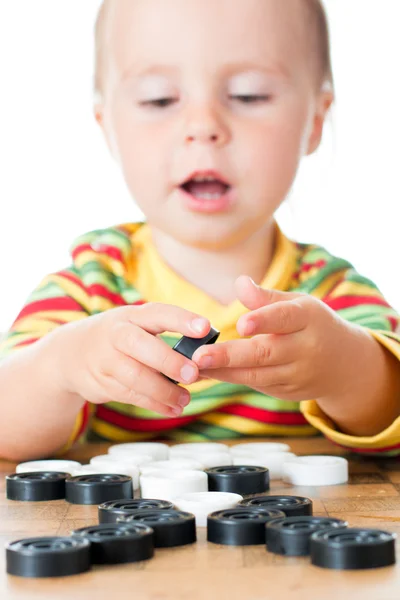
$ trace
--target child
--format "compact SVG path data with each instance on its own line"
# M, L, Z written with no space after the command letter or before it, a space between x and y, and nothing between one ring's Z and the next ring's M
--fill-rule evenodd
M274 214L289 192L302 157L317 150L333 96L328 33L325 14L319 0L107 0L101 9L96 32L97 51L95 115L131 192L146 217L146 224L126 224L85 234L72 245L72 266L46 277L20 313L2 345L0 369L0 456L16 461L62 452L76 441L103 439L122 442L158 438L183 441L261 436L308 436L319 432L349 449L382 456L400 453L400 337L395 333L400 319L371 282L357 274L349 263L314 245L298 244L287 239L274 222ZM169 347L182 335L202 338L213 324L222 333L218 344L200 348L190 361Z

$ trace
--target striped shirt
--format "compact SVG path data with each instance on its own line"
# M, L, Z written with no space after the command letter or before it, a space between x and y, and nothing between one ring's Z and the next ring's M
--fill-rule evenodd
M221 333L219 342L239 338L235 323L246 310L237 300L228 306L222 305L175 273L162 259L153 245L149 226L141 223L129 223L87 233L79 237L71 246L72 264L67 268L47 276L33 292L0 345L0 359L36 341L55 328L116 307L154 302L177 305L206 317ZM284 401L239 385L207 380L187 386L193 399L180 418L167 418L139 407L113 402L101 405L85 404L77 419L66 449L76 442L107 440L123 442L153 439L166 439L178 441L202 441L257 436L310 436L322 433L332 441L352 451L383 456L400 455L400 418L384 431L374 437L353 437L339 431L314 400L299 402ZM367 328L376 339L400 359L399 315L393 310L370 280L359 275L348 261L333 256L319 246L292 242L277 228L277 241L273 260L260 286L276 290L307 293L319 298L346 320ZM169 345L173 345L179 337L166 332L162 337Z

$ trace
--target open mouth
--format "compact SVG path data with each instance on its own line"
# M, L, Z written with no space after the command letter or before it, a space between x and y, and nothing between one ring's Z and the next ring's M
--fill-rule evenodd
M228 184L216 177L211 175L209 176L197 176L193 177L181 185L182 189L193 197L199 200L217 200L226 194L231 188Z

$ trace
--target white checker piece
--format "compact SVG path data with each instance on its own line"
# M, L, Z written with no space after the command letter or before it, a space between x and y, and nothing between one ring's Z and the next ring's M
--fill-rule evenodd
M208 478L205 472L199 470L167 471L155 471L150 474L140 476L141 497L159 499L173 501L176 497L186 493L200 492L204 492L208 491Z
M241 495L232 493L220 492L200 492L198 493L190 493L184 494L174 499L174 503L178 509L187 512L194 514L196 518L196 523L197 527L207 527L207 516L211 513L220 510L234 508L243 498Z
M344 484L348 481L348 461L342 457L319 455L312 456L299 456L291 459L283 464L283 480L288 483L299 486L324 486Z
M33 461L21 463L16 467L16 473L39 472L63 472L71 474L77 469L81 467L81 463L75 461L59 460L44 460L42 461Z

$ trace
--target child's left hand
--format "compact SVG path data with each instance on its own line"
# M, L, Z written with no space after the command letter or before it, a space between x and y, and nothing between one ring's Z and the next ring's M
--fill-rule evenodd
M251 338L204 346L194 353L193 359L201 370L201 376L250 387L263 393L286 400L297 401L309 399L328 399L346 395L359 377L360 368L366 368L362 363L365 344L376 343L366 330L343 319L321 301L309 295L268 290L257 287L249 277L241 277L236 281L237 295L242 304L252 311L241 317L236 325L240 336Z

